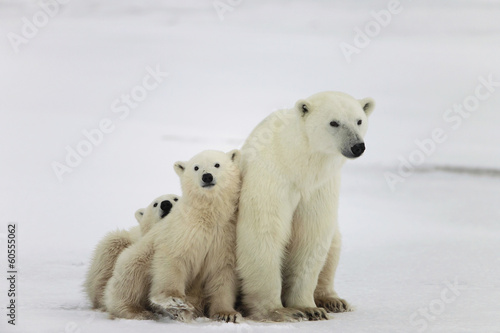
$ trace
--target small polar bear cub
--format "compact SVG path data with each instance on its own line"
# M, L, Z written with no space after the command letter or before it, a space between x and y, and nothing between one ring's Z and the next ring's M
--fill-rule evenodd
M142 208L136 211L135 216L140 226L140 233L143 237L147 232L149 232L154 225L170 213L171 210L174 206L179 200L180 196L169 194L157 198L146 208Z
M153 225L169 214L173 206L176 204L180 197L173 194L168 194L156 198L148 207L137 210L135 216L139 224L127 230L118 230L110 232L98 243L94 252L84 285L85 290L92 304L92 308L97 309L104 309L104 293L107 282L111 278L114 267L118 257L122 251L138 240L150 230Z
M235 249L236 227L235 222L241 184L239 167L240 151L234 150L226 154L219 151L203 151L187 162L175 162L174 169L180 178L183 195L182 199L162 223L158 224L142 239L124 252L119 258L112 278L108 284L105 294L106 308L113 317L133 319L156 319L155 312L166 314L183 321L205 314L213 319L229 322L239 322L242 316L234 308L237 289L237 279L235 271Z

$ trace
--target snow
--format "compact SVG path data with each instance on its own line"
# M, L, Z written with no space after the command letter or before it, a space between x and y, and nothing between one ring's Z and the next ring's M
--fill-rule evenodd
M444 118L449 108L471 99L482 79L500 81L499 7L495 1L401 1L402 10L348 63L338 46L343 42L353 44L355 26L363 29L373 18L370 13L388 8L389 1L233 1L233 10L226 12L221 22L211 1L68 1L16 54L7 37L8 32L21 34L23 16L30 20L41 8L32 0L0 0L1 65L0 88L2 177L0 204L4 216L0 233L0 264L7 277L6 245L7 223L18 223L17 326L8 325L3 313L0 326L2 332L200 332L284 332L305 331L334 332L500 332L500 177L499 122L500 92L498 86L469 113L452 122ZM291 106L299 99L322 90L340 90L360 98L371 95L378 103L370 122L366 155L344 166L340 213L344 244L336 282L337 292L357 308L353 313L334 314L332 321L268 324L248 322L238 325L199 320L193 323L111 320L103 313L91 311L81 287L93 247L108 230L135 225L134 211L163 193L180 193L179 181L171 166L178 160L186 160L203 149L229 150L241 145L253 127L273 110ZM115 128L59 182L51 166L54 161L65 163L67 145L74 149L86 138L81 131L96 129L103 119L109 119ZM113 103L143 84L143 77L157 68L170 74L126 115L113 111ZM0 307L8 306L6 279L1 279ZM428 143L437 128L447 138L442 142ZM388 172L403 179L391 188L385 178ZM427 142L428 156L415 141ZM423 163L408 168L409 160ZM403 163L404 176L397 174Z

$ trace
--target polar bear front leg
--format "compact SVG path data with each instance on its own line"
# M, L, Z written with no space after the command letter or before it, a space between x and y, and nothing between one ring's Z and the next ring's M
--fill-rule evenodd
M194 312L194 308L186 299L186 285L188 277L187 269L185 261L189 262L189 258L183 258L182 260L178 258L170 258L167 251L160 249L156 251L152 267L152 282L150 294L150 300L158 310L166 312L176 317L179 313L190 312Z
M236 301L237 281L233 265L226 265L220 268L217 273L213 274L206 282L206 291L209 296L209 317L215 320L228 322L239 323L242 318L241 314L234 309L235 299Z
M352 311L352 309L348 302L343 299L339 298L334 289L334 279L339 260L341 248L341 235L337 226L335 230L333 239L329 251L327 259L319 277L317 286L314 295L316 306L325 308L328 312L343 312Z
M241 281L243 305L250 315L250 319L265 321L294 321L301 320L305 315L297 309L284 309L281 300L281 290L282 286L281 271L285 248L290 238L292 216L299 199L298 194L293 191L288 184L278 181L277 177L272 177L262 172L257 175L247 174L244 179L239 204L239 214L237 224L237 270ZM251 181L254 177L259 177L259 182ZM264 190L261 184L268 184ZM269 179L261 179L265 176Z
M239 323L242 319L242 315L234 309L238 286L238 282L235 269L236 269L235 247L236 243L236 227L232 222L228 222L223 228L219 229L207 256L205 269L204 280L205 294L208 299L209 308L208 311L208 316L215 320L227 322Z
M284 283L282 298L285 306L301 309L307 315L309 320L317 320L328 319L325 309L315 306L314 293L320 273L326 260L333 235L334 227L335 207L332 201L331 192L326 189L320 189L300 201L294 216L292 228L292 237L287 249L288 255L285 262L283 275Z

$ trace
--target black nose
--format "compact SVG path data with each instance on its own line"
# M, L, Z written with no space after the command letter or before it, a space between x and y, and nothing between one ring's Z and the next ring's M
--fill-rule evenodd
M352 148L351 146L351 151L355 157L358 157L362 155L365 150L365 144L363 143L357 143L359 144L355 144Z
M202 180L205 183L211 183L213 181L213 177L212 174L208 173L204 174L203 173Z
M171 202L167 200L161 202L160 206L163 212L162 212L161 216L162 218L169 214L170 211L173 206Z

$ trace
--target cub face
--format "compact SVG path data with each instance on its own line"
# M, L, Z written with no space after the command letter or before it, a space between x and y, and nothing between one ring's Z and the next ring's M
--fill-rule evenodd
M153 226L170 213L172 209L182 197L172 194L166 194L168 195L163 195L153 200L149 206L145 208L142 208L136 211L135 216L141 227L141 231L142 235L146 234Z
M368 117L373 111L375 104L374 100L370 98L366 98L358 100L346 94L338 92L323 92L311 96L308 98L297 102L295 107L302 117L302 125L308 138L310 144L310 148L314 151L330 154L337 154L339 153L348 158L356 158L362 155L365 149L364 139L367 129Z
M233 150L227 153L208 150L210 151L204 151L196 155L187 162L175 162L174 169L181 179L182 188L184 193L204 195L212 195L221 191L235 183L235 177L239 183L239 168L240 150Z

